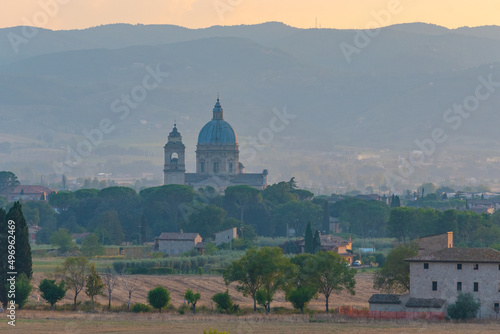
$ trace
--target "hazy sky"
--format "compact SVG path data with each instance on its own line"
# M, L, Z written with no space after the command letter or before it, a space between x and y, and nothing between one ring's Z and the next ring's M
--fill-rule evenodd
M494 0L131 0L23 0L7 1L0 2L0 27L8 27L22 25L32 25L52 29L78 29L110 23L174 24L194 28L222 25L252 24L270 21L280 21L292 26L304 28L314 27L317 18L318 26L325 28L363 28L410 22L421 22L432 23L452 28L463 26L500 25L500 0ZM383 13L389 15L379 15L375 13Z

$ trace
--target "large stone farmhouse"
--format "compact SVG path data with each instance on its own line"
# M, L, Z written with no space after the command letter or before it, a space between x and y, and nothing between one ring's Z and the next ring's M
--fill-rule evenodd
M153 250L162 252L169 255L177 255L195 249L198 244L199 246L202 242L202 237L197 233L184 233L183 233L182 229L180 233L163 233L158 237L154 239L154 243Z
M380 294L373 295L370 299L370 313L375 316L415 318L420 317L444 319L448 305L455 303L459 293L472 293L475 298L480 300L481 306L476 317L483 318L497 318L500 310L500 252L490 248L453 248L452 237L452 231L448 233L421 239L423 243L419 243L419 255L406 259L410 266L410 290L408 294L402 295ZM422 246L426 244L432 247L430 251ZM439 246L438 240L444 241L439 250Z

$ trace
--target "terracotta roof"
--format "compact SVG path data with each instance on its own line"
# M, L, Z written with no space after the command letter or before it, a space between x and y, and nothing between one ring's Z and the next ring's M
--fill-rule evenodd
M438 251L413 257L407 259L404 261L413 262L464 262L487 263L500 263L500 252L490 248L447 248Z
M368 301L369 303L376 304L400 304L401 302L399 298L399 295L391 294L373 294Z
M337 236L329 235L320 235L321 245L321 247L335 247L344 245L348 245L350 243L349 241ZM298 245L305 245L305 240L301 238L298 242Z
M406 307L425 308L440 308L444 305L445 301L446 300L436 298L432 298L428 299L424 298L410 298L406 304L405 305Z
M20 194L22 191L25 195L36 194L44 194L42 193L50 194L55 192L55 190L39 185L19 185L10 191L9 194Z
M197 233L164 233L166 232L162 233L161 234L157 239L162 240L195 240L199 234Z

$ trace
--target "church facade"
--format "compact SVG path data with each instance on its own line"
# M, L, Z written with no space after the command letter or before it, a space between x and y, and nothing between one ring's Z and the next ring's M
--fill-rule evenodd
M185 146L182 142L182 137L175 125L168 137L168 141L164 148L165 157L164 170L164 184L180 184L192 186L196 189L211 186L221 192L227 187L237 185L245 185L263 190L267 185L268 170L265 170L261 173L244 173L244 166L239 160L239 151L238 140L235 130L223 119L223 111L218 97L213 110L213 118L199 132L196 154L196 173L186 173L185 162Z

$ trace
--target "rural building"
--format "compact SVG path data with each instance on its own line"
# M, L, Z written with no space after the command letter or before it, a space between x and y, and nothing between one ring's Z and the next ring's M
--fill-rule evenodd
M500 310L500 252L490 248L447 248L438 251L421 255L407 259L410 264L410 296L418 296L422 298L442 299L447 306L454 303L460 292L471 292L475 298L481 300L481 307L477 316L481 318L497 318Z
M475 298L481 300L481 307L476 317L481 318L497 318L500 310L500 252L490 248L453 248L453 236L452 232L425 237L418 239L419 251L417 256L406 259L410 266L410 292L404 295L378 294L372 295L369 301L369 310L373 316L392 318L445 318L448 305L455 303L459 293L472 293Z
M29 200L37 201L41 200L43 201L47 201L49 195L58 192L55 190L51 189L44 186L36 185L20 185L1 195L6 197L9 202L22 200L25 201L31 201Z
M223 243L227 243L232 244L232 240L234 239L238 239L237 229L238 228L234 227L233 228L215 233L215 242L217 246L218 246Z
M426 253L430 253L446 248L453 248L453 232L444 233L435 235L433 235L419 238L417 242L418 244L418 255L422 255Z
M183 233L182 229L180 233L163 233L158 237L154 239L154 243L153 250L162 252L169 255L173 255L180 254L185 252L190 251L196 248L197 244L202 242L202 237L197 233L184 233Z
M348 261L349 265L352 265L353 259L352 247L352 243L350 240L346 240L342 238L332 235L320 235L321 247L320 251L331 251L335 252L343 257ZM305 240L301 238L301 239L297 240L296 244L301 253L305 253Z
M91 233L86 232L84 233L76 233L72 234L72 241L78 244L82 244L81 243L87 236L91 234Z

